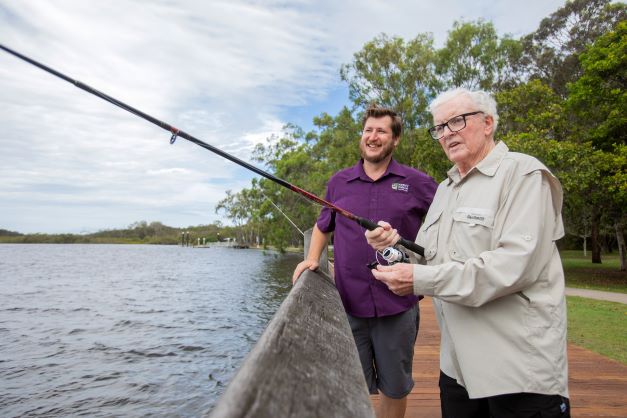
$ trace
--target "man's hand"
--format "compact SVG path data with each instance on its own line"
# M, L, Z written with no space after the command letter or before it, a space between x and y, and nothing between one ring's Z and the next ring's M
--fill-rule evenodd
M371 231L366 231L365 234L368 244L372 246L376 250L382 250L388 247L394 246L401 238L396 229L393 229L390 224L384 221L379 221L378 224L380 227L375 229Z
M377 268L372 270L372 273L376 279L386 284L390 291L400 296L409 295L414 293L413 284L413 265L405 263L398 263L393 265L387 266L378 265Z
M314 271L314 270L318 269L319 265L319 263L320 262L306 259L305 260L301 262L297 265L295 269L292 277L292 281L293 285L294 285L302 273L307 269Z

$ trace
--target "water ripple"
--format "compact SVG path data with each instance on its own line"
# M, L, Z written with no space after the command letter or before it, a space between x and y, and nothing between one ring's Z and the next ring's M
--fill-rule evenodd
M291 287L291 272L302 257L278 255L259 251L211 248L202 252L173 246L77 245L0 245L0 264L10 275L0 275L0 334L0 378L3 388L0 398L0 417L60 417L85 415L91 417L200 416L209 411Z

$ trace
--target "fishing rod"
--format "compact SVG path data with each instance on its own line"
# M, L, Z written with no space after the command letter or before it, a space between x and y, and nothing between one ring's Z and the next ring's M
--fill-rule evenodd
M115 105L164 129L171 132L170 144L174 144L177 138L181 137L239 165L264 177L319 204L332 210L347 218L356 222L363 227L369 230L375 229L380 226L368 219L357 216L313 194L267 172L217 148L200 140L189 134L171 125L141 111L85 84L28 57L0 44L0 49L57 77L76 86L81 89ZM397 243L420 255L424 255L424 248L402 237Z

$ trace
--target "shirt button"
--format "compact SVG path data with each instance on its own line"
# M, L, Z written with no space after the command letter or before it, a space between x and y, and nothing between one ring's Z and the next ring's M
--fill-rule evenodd
M532 240L532 236L528 234L525 235L524 234L522 238L526 241L530 241Z

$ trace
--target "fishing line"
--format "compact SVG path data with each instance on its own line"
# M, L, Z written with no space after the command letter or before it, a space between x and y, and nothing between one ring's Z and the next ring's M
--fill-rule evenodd
M304 236L304 232L283 212L272 200L268 198L265 194L261 193L261 195L273 205L289 222Z
M380 226L368 219L360 217L284 180L277 177L213 146L204 142L185 132L112 97L43 64L0 44L0 49L65 81L70 83L83 90L119 107L164 129L171 132L170 144L174 144L177 138L181 137L231 161L278 184L303 196L311 201L316 202L357 223L368 230L374 230ZM424 255L424 248L402 237L397 243L420 255Z

